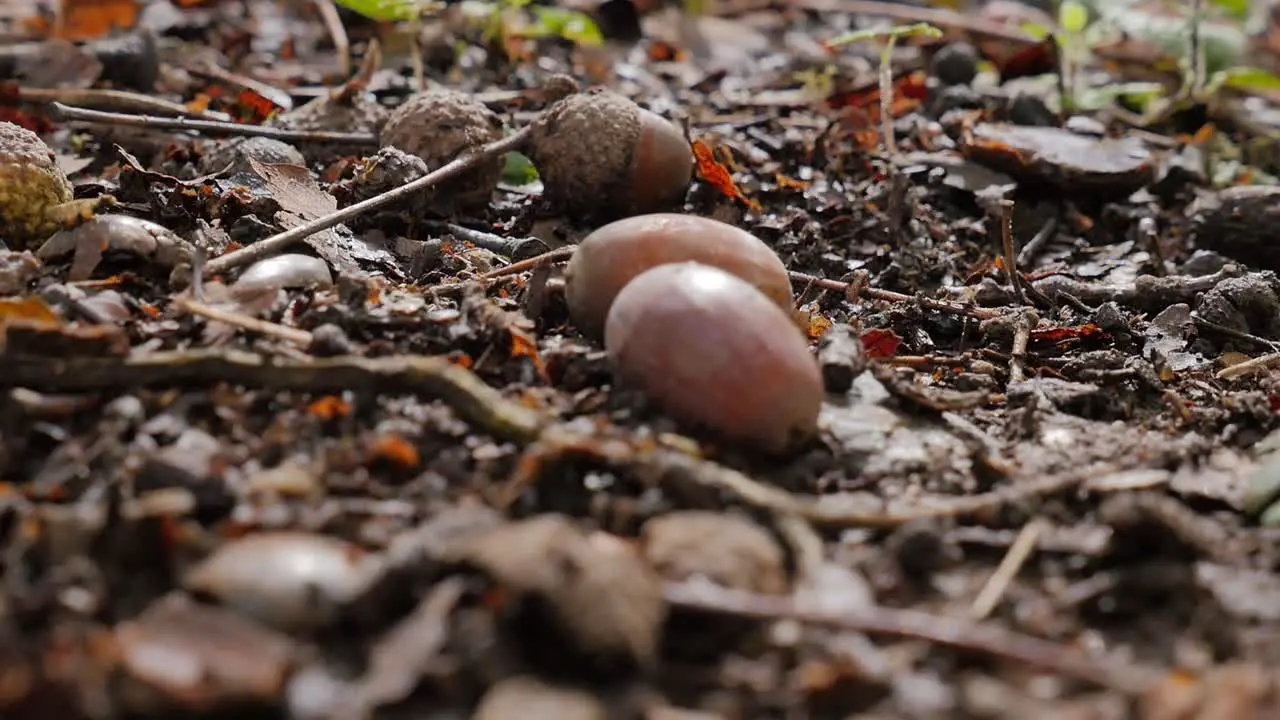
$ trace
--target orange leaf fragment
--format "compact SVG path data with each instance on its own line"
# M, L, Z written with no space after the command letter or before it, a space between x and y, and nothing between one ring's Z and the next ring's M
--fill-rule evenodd
M235 116L239 122L254 124L259 124L265 121L274 113L281 109L275 102L252 90L244 89L237 96L235 106Z
M781 173L775 173L775 182L781 190L785 190L802 191L808 189L812 183L789 177Z
M346 417L350 415L352 409L349 403L336 396L329 395L319 398L308 406L307 411L310 415L326 422Z
M18 321L31 323L57 325L61 324L61 320L47 304L37 297L29 296L30 297L0 299L0 328L9 322Z
M699 140L693 140L692 149L696 161L698 177L702 180L718 190L724 196L741 202L750 209L757 212L761 209L759 203L746 197L733 181L730 171L721 162L716 159L713 149L705 143Z
M861 335L861 339L868 358L889 358L895 356L901 343L902 339L889 329L877 329L869 330Z
M804 329L809 340L817 340L821 338L829 331L833 324L832 321L821 315L816 313L808 313L805 319Z
M513 327L508 329L511 340L510 354L512 358L529 357L538 374L545 377L546 372L544 363L538 352L537 345L533 338L523 331Z
M23 21L28 30L41 36L71 40L88 40L104 37L116 30L128 30L135 25L140 14L139 0L61 0L61 18L56 22L45 16L35 16Z
M381 461L400 469L411 470L417 468L420 464L420 456L416 447L401 436L393 434L380 435L373 441L367 450L366 455L367 462L371 464Z

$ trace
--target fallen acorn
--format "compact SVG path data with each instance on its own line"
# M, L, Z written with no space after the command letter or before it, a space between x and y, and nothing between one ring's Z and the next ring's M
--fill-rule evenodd
M451 90L432 90L414 95L392 111L381 131L380 143L420 157L430 170L434 170L465 153L502 138L502 122L498 115L468 94ZM501 177L504 158L496 156L455 178L447 195L460 208L473 209L486 206Z
M822 376L804 336L788 314L752 285L724 270L695 262L664 264L638 275L617 296L605 322L604 345L622 380L635 384L677 421L703 426L728 439L752 443L769 452L783 452L803 438L814 435L824 395Z
M699 216L670 213L656 213L629 217L608 224L589 234L578 246L566 270L566 297L572 317L579 330L596 338L602 333L608 313L619 292L638 275L658 265L692 261L722 269L750 283L781 307L789 311L793 300L790 281L785 267L773 250L751 233L723 222Z
M622 217L673 209L682 202L692 179L693 161L691 146L677 126L619 94L599 87L563 98L532 123L528 151L544 185L546 196L569 216L582 220L608 221Z
M53 151L33 132L11 122L0 121L0 240L15 249L23 249L43 241L61 227L51 210L72 200L72 188L65 173L57 164Z

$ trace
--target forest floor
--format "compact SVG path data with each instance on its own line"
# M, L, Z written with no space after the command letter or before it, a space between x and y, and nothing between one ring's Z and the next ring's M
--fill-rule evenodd
M250 0L65 0L60 14L0 0L0 118L39 133L80 201L37 238L0 237L0 296L0 718L118 718L955 718L1211 720L1280 716L1280 468L1279 464L1280 254L1269 248L1280 212L1276 186L1280 32L1270 16L1232 15L1233 2L1175 3L1073 3L1055 15L1004 0L943 7L836 0L725 0L702 10L620 0L571 6L469 1L426 9L416 23L373 18L377 3ZM459 178L288 242L258 243L422 174L370 177L382 117L416 91L412 34L418 32L425 86L468 92L514 133L553 106L552 76L609 88L684 129L697 164L682 210L746 228L776 252L792 275L795 313L827 383L816 435L778 455L674 419L641 388L619 381L603 344L574 326L564 294L564 259L596 227L549 200L527 155L510 153L488 202L462 203ZM15 211L13 181L31 163L0 141L0 222ZM286 146L240 139L231 124L284 128ZM885 35L854 30L900 28L884 65Z

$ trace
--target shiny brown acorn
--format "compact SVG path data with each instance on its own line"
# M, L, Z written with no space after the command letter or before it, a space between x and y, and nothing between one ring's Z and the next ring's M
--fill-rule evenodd
M603 341L621 379L644 390L653 401L675 420L709 429L727 439L751 443L768 452L782 452L815 433L824 394L821 373L804 337L787 312L749 283L721 269L697 262L663 264L641 273L621 290L608 313Z
M645 271L662 264L692 261L720 268L750 283L781 307L789 311L792 304L791 286L785 266L771 248L751 233L729 224L700 216L669 213L655 213L621 219L597 229L580 242L566 271L566 297L574 323L586 334L597 337L602 333L609 310L619 292L634 278Z
M539 172L547 198L572 218L602 222L632 215L675 209L682 203L692 178L694 155L681 129L662 117L609 90L596 88L563 98L532 123L528 154Z

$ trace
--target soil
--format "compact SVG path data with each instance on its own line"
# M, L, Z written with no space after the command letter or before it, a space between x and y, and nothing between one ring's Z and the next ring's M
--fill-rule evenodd
M1040 8L992 0L945 8L838 0L716 2L699 16L651 1L487 6L479 21L452 2L412 23L371 20L342 5L251 0L64 2L59 16L0 2L0 118L40 133L71 180L76 201L50 211L47 243L8 242L0 260L0 717L369 720L408 718L1048 718L1182 720L1280 716L1280 281L1270 244L1280 204L1265 151L1274 97L1231 90L1187 97L1147 119L1114 104L1064 113L1053 48L1026 31L1023 21L1054 24ZM795 311L827 385L817 435L777 455L672 421L640 388L618 381L601 343L573 326L564 297L564 263L591 229L546 198L527 157L510 153L489 203L451 202L451 169L419 194L376 200L442 167L379 142L376 123L351 123L351 112L380 119L419 90L409 39L417 32L424 86L472 94L516 135L573 87L606 87L685 129L698 163L683 209L752 231L781 257L793 281ZM882 73L880 42L823 45L847 30L923 20L943 30L940 37L901 37ZM1160 68L1111 47L1099 85L1149 79ZM536 18L588 18L604 37L596 44ZM1264 69L1276 64L1272 20L1250 47Z

